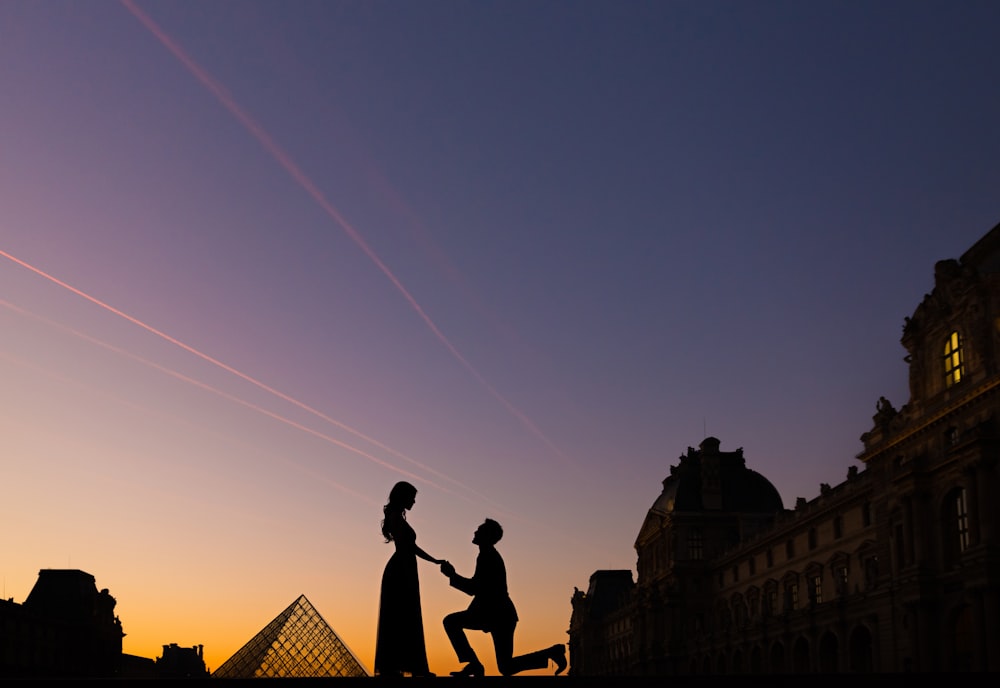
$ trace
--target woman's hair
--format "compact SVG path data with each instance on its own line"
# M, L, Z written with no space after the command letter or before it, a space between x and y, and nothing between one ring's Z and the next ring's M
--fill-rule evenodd
M383 508L383 512L385 517L381 522L381 530L386 542L391 542L393 538L391 527L386 524L398 516L405 520L405 509L411 499L416 496L417 490L413 485L404 481L400 481L395 484L390 492L388 501Z

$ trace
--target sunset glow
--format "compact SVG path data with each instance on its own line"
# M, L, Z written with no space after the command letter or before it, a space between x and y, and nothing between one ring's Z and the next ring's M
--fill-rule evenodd
M999 221L997 3L633 3L319 2L98 0L86 3L10 1L0 5L0 443L3 597L23 603L42 568L81 568L116 598L127 653L155 659L166 644L201 645L212 670L302 594L371 670L382 572L392 550L381 534L382 508L395 481L409 479L419 491L408 518L423 549L471 575L478 549L470 540L484 517L500 520L511 595L518 609L517 652L566 642L573 594L596 569L635 569L635 537L669 470L686 449L713 435L776 485L786 508L845 478L882 395L901 406L908 392L902 322L933 284L935 261L954 257ZM422 612L431 671L444 674L459 667L440 620L469 603L432 564L419 561ZM955 380L968 375L957 353L935 345ZM488 635L473 637L490 674L497 672Z

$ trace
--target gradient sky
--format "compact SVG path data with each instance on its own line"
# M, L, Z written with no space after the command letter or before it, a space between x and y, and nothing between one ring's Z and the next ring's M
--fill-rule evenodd
M597 568L635 569L634 538L672 463L711 434L775 483L787 507L846 479L881 394L900 407L908 394L900 328L932 285L934 261L956 257L1000 221L1000 2L953 2L305 1L7 1L0 4L0 564L4 597L23 602L42 568L82 568L117 598L126 652L155 658L164 644L201 645L213 670L302 593L371 669L380 577L391 550L378 533L382 506L394 481L408 478L420 489L410 520L424 549L471 575L476 551L469 539L485 516L502 522L511 591L521 617L514 650L528 651L567 639L571 595ZM430 564L420 566L430 670L443 673L458 667L439 620L468 602ZM496 671L486 636L475 634L489 671Z

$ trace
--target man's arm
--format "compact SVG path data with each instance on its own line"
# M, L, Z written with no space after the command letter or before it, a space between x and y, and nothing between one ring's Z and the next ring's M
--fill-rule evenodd
M441 572L448 577L451 586L473 597L478 591L477 579L479 575L480 568L479 563L481 559L477 558L477 566L473 578L467 578L460 575L455 571L454 567L450 562L446 562L441 565Z

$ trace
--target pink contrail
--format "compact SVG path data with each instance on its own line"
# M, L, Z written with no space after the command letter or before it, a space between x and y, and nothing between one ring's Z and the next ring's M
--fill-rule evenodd
M95 298L0 249L0 255L89 301L204 360L279 398L408 462L475 495L479 499L488 499L472 488L360 432L226 364ZM115 352L171 376L256 411L269 417L327 441L370 460L384 467L451 493L447 488L389 463L362 450L256 405L166 367L74 329L27 311L0 298L0 305L24 315L28 315L51 326L60 328L87 341Z
M4 351L0 351L0 358L22 367L38 371L60 382L86 388L93 393L105 396L124 406L138 410L151 415L165 417L177 422L189 423L189 421L146 407L105 391L96 389L79 381L14 356ZM364 502L376 504L369 495L360 493L325 476L321 476L294 461L289 461L297 468ZM63 327L76 335L92 341L95 343L131 357L147 365L158 366L107 344L93 339L82 333ZM40 319L50 324L59 325L17 307L0 299L0 305L19 313ZM238 442L231 437L216 433L211 433L239 446ZM228 396L221 392L207 387L205 388L223 396ZM163 370L169 374L174 374L168 370ZM198 382L187 380L201 386Z
M353 446L319 432L285 417L169 368L68 326L27 310L0 298L0 305L24 317L31 318L48 326L61 330L90 343L106 349L170 376L250 409L297 429L336 445L415 481L435 487L451 495L456 493L439 484L398 467ZM481 503L488 504L508 514L502 507L474 489L404 454L389 449L398 457L470 493ZM367 438L343 424L330 420L336 425L356 434L363 439ZM330 481L342 490L358 496L359 494L335 482ZM297 405L327 420L321 413L301 404ZM464 499L472 501L469 496L459 495ZM384 449L384 445L373 442Z
M379 191L389 204L405 221L403 225L421 246L446 279L452 282L471 303L473 307L491 323L509 343L537 358L537 352L529 349L523 339L492 310L485 303L458 268L432 239L424 224L410 205L395 188L371 159L363 161L365 176L369 183Z
M63 324L56 322L0 298L0 305L22 316L31 318L164 373L170 376L255 411L368 459L382 466L421 483L433 486L449 494L456 493L423 477L411 473L336 439L202 382ZM540 524L529 521L517 512L513 512L457 481L403 455L399 456L475 495L481 504L491 506L497 515L547 530L559 537L585 548L591 548L593 544L574 535L567 536L544 523ZM0 359L6 359L18 365L36 369L61 381L78 385L82 383L0 351ZM298 462L291 461L298 469L309 472L340 490L368 503L376 504L368 495L359 493L325 476L317 475ZM156 330L57 280L52 280L84 298L104 307L149 331L159 334ZM101 392L123 404L150 413L159 413L116 396ZM34 268L0 250L0 254L35 272L52 279ZM215 360L185 346L178 344L196 355L210 361ZM455 495L467 501L473 501L468 495ZM253 384L263 386L251 378L244 378ZM303 406L308 411L318 414L318 412ZM167 341L178 343L168 336Z
M475 379L534 435L562 460L567 461L566 457L528 417L495 389L449 340L395 275L382 261L354 227L350 224L288 155L253 118L242 109L223 86L211 76L147 15L137 8L131 0L120 0L126 9L174 55L258 141L292 177L345 232L391 282L435 336L453 356Z

